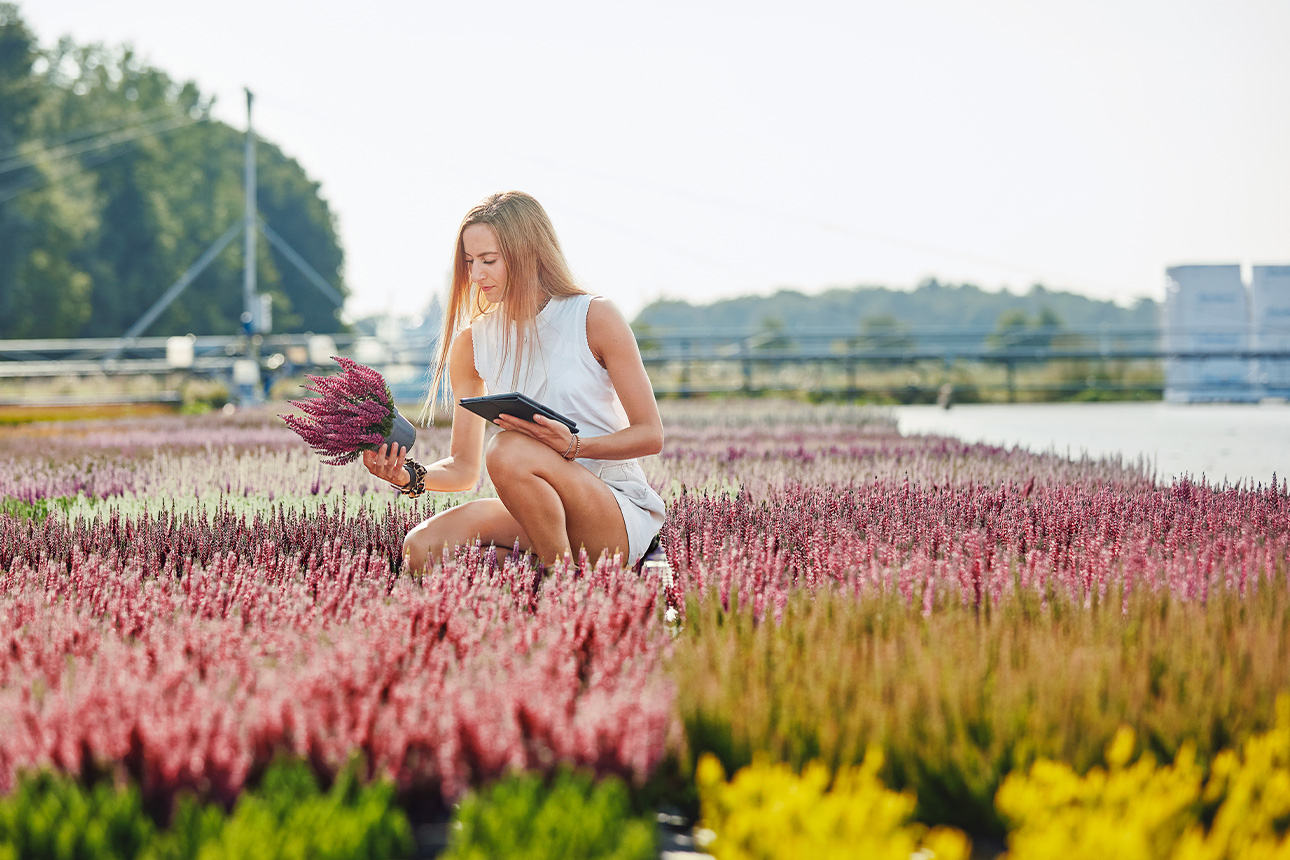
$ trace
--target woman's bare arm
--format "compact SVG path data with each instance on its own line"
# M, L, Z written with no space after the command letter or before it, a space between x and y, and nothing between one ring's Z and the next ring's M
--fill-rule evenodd
M629 421L628 428L606 435L579 439L577 457L610 460L620 460L655 454L662 450L664 434L651 383L645 371L633 332L617 308L607 300L596 298L590 304L587 321L588 343L595 358L608 372ZM505 429L517 430L542 442L562 454L568 451L572 435L565 425L538 415L532 423L503 414L496 423Z
M454 406L449 456L426 465L425 489L442 492L458 492L472 489L479 481L486 421L458 405ZM455 399L483 394L485 386L474 365L472 333L468 327L454 338L449 357L449 375ZM402 448L388 453L382 445L377 451L368 451L363 454L363 462L373 474L398 486L406 486L409 480L404 464L407 452Z
M607 371L629 421L629 427L612 434L581 440L581 456L598 459L624 459L660 453L664 442L664 432L651 382L645 370L634 333L618 309L608 299L592 299L588 312L587 328L588 342L594 356Z

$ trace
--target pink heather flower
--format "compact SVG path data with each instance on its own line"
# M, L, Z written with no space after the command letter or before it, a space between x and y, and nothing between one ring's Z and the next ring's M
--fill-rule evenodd
M391 393L382 376L376 371L345 357L333 357L342 367L341 373L328 377L308 376L309 383L303 387L316 394L313 398L289 402L305 415L282 415L284 422L319 454L327 458L323 462L330 465L340 465L356 461L361 451L378 448L392 430L395 409Z

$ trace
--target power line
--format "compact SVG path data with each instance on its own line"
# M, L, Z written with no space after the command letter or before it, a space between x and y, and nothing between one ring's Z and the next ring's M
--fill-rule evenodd
M120 150L84 160L74 167L55 174L41 173L27 180L16 184L0 191L0 205L19 196L65 179L88 169L92 169L126 154L134 149L130 146L124 146ZM147 135L140 135L115 142L110 145L134 144L139 136L158 136L165 133L194 125L207 120L200 118L151 132ZM94 147L99 150L105 147Z
M33 153L12 157L0 162L0 174L38 165L41 159L36 156L48 155L50 160L59 161L119 144L159 134L201 122L205 118L194 118L187 115L184 115L102 135L78 145L68 145L52 147Z
M77 129L56 137L25 142L9 149L0 151L0 162L19 156L36 155L73 141L96 136L117 130L123 127L150 121L161 116L174 114L175 109L173 105L164 105L127 117L122 117ZM32 150L28 148L33 145L39 145L38 149Z

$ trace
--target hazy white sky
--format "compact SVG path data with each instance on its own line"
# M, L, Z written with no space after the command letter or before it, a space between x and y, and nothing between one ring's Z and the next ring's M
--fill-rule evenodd
M550 212L576 274L589 289L611 297L630 316L659 296L703 300L788 287L810 291L865 283L908 288L927 276L1023 291L1034 281L1103 298L1162 297L1165 266L1201 262L1290 263L1290 0L956 0L741 2L466 2L230 0L201 10L173 0L25 0L19 9L45 45L66 34L81 42L129 43L151 63L217 97L217 117L244 127L244 85L256 92L256 129L305 166L338 215L354 312L419 311L446 280L456 227L465 211L487 193L514 187L534 193Z

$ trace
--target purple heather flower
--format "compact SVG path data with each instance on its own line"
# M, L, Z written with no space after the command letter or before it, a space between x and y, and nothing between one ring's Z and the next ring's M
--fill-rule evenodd
M317 395L313 398L289 402L305 415L281 415L287 425L318 453L326 458L323 462L330 465L341 465L357 460L361 451L376 449L391 432L395 411L392 395L382 376L376 371L347 358L332 356L342 367L341 373L328 377L308 376L308 383L303 387Z

